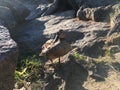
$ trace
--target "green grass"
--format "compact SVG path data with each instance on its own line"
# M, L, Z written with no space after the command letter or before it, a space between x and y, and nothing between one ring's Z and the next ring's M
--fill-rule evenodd
M82 66L87 69L91 67L91 63L90 65L89 61L87 61L87 56L79 54L78 52L75 52L73 55L77 63L78 63Z
M110 50L106 50L105 52L105 56L111 56L111 54Z
M86 56L82 55L77 52L76 51L73 55L74 57L77 61L84 60L87 58Z
M18 83L26 81L32 82L36 82L36 81L40 80L40 78L43 73L44 68L43 67L43 63L42 65L41 61L37 56L30 52L31 53L26 53L20 52L20 54L16 70L15 71L15 82Z

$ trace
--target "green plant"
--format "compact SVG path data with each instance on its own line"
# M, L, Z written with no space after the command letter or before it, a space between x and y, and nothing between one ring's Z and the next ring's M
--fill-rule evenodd
M41 74L43 74L43 69L44 69L42 64L40 60L34 55L32 56L22 58L24 57L21 57L21 62L19 63L20 65L19 64L15 72L15 81L18 82L22 82L27 81L34 82L40 79Z
M109 49L108 48L105 52L105 56L111 56L111 53Z
M75 52L73 55L76 60L80 61L81 60L85 60L87 57L78 53L79 52Z
M96 63L92 60L87 59L88 57L89 59L89 57L82 55L76 52L73 54L73 55L76 60L77 64L78 63L86 69L88 69L92 67L93 65L94 64ZM94 62L94 63L93 63L93 62Z

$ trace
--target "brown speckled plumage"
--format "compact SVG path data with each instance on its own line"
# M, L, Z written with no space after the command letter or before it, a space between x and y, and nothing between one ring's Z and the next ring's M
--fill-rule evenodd
M41 54L45 55L52 63L54 59L59 58L59 63L60 61L60 57L61 57L67 54L72 48L70 44L65 40L65 36L64 31L60 30L61 31L57 32L57 38L54 39L56 40L52 39L48 40L42 47L42 51Z

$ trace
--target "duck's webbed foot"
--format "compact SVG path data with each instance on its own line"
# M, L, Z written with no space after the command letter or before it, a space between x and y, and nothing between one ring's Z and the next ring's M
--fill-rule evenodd
M46 62L45 65L46 66L50 67L54 65L53 61L51 60L50 60Z

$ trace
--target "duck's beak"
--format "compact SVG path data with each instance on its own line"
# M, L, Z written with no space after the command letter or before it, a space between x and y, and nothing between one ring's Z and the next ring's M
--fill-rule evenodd
M38 55L40 56L44 56L44 54L42 52Z
M41 56L46 56L46 53L42 52L38 55Z
M39 56L43 56L43 53L40 53Z
M55 43L57 40L58 42L59 37L60 36L56 35L53 41Z

